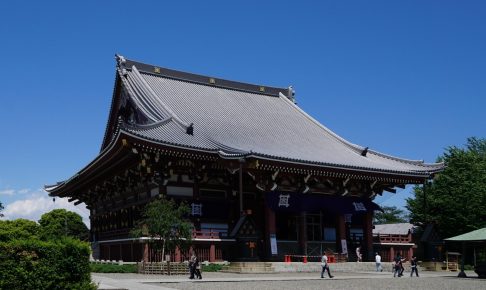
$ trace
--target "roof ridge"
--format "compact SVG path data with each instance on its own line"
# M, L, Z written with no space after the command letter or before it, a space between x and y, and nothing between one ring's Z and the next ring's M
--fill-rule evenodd
M124 69L117 68L118 73L123 85L127 90L129 95L134 97L131 98L134 102L137 107L141 109L147 119L149 119L154 122L157 121L157 118L162 118L162 116L155 116L151 113L146 111L146 110L145 106L141 106L140 101L141 100L137 99L133 98L139 94L140 93L137 93L135 84L131 85L133 81L125 77L125 69L123 68Z
M279 93L286 92L291 98L291 88L283 88L242 82L193 73L185 72L139 62L133 60L125 59L123 56L117 55L117 60L119 65L122 65L127 68L134 66L141 72L161 77L165 77L187 82L197 83L199 84L237 90L278 97Z
M165 112L167 114L172 117L175 121L187 129L190 125L181 119L166 105L154 91L151 87L141 75L135 65L132 66L132 71L134 76L134 80L138 81L143 86L142 89L146 89L144 91L150 95L153 99L154 100L147 100L150 101L156 100L161 107Z

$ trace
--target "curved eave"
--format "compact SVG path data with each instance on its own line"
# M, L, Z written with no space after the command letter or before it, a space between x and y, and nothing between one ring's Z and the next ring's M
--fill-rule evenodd
M340 164L333 164L316 162L304 160L298 160L262 154L255 152L229 152L211 148L205 148L163 141L151 138L147 138L123 129L119 129L112 141L97 157L81 170L70 178L55 185L47 185L43 188L48 192L50 196L65 196L69 189L76 186L75 183L84 178L94 170L109 160L108 156L123 147L120 140L124 138L131 138L143 142L147 142L155 146L160 146L183 150L196 151L205 154L209 154L216 155L223 159L230 159L251 158L281 163L289 163L293 165L305 167L312 167L312 170L320 169L321 170L338 170L350 173L371 174L398 176L405 178L422 179L426 178L443 169L434 167L434 170L419 172L396 171L384 170L373 168L363 168L352 166L347 166ZM165 121L159 124L164 124Z
M287 158L279 156L275 156L249 151L244 151L225 146L225 150L193 146L172 142L168 142L152 138L148 138L134 132L129 132L122 129L121 131L131 137L139 139L141 141L147 141L155 145L173 147L171 148L190 150L206 153L216 154L223 159L229 159L252 158L278 162L283 162L301 166L309 166L316 167L321 169L350 171L362 173L381 174L407 177L420 178L420 179L427 178L436 173L442 171L444 167L443 164L423 164L422 166L428 169L423 171L413 171L387 170L376 168L367 167L349 166L341 164L324 163L312 161Z
M84 177L95 168L99 166L109 160L109 156L114 153L115 149L121 149L122 147L121 145L117 146L119 142L120 138L120 132L121 131L117 130L115 137L100 153L98 156L82 169L71 177L69 179L59 182L55 185L45 185L44 190L48 192L50 196L60 196L61 193L67 191L68 187L71 186L80 179Z
M294 103L292 102L282 94L280 94L281 99L285 101L291 107L310 121L319 127L327 134L345 146L357 153L360 154L365 150L365 147L352 143L337 134L322 124L299 107ZM432 173L441 172L444 168L444 163L437 163L427 164L422 160L412 160L398 157L386 154L370 149L367 154L373 155L400 163L405 164L416 166L422 166L427 170L423 172L434 174ZM365 167L355 167L351 166L350 168L361 168L368 169ZM399 172L404 172L402 171L396 171ZM312 161L309 162L313 163ZM346 167L345 165L342 166Z

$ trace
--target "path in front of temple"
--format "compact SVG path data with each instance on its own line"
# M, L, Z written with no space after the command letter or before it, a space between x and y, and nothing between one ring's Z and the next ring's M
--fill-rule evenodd
M320 278L320 273L288 273L254 274L210 273L203 273L203 280L191 280L184 276L143 275L139 274L110 274L92 273L92 280L99 285L99 289L113 290L118 289L126 289L130 290L141 289L153 290L174 289L229 289L233 290L246 289L273 289L277 290L294 289L357 289L395 289L406 290L429 289L433 290L456 289L486 289L486 280L478 279L476 274L471 271L466 272L469 278L457 278L457 272L430 272L422 271L419 278L415 277L410 278L410 273L406 271L404 276L400 278L393 278L393 274L389 272L378 273L374 272L333 272L334 278Z

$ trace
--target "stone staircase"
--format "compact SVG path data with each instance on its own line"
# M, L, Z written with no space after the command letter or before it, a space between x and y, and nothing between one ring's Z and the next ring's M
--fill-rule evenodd
M271 262L231 262L228 266L224 266L221 272L232 273L272 273L276 272Z
M293 262L289 263L283 262L231 262L228 266L224 266L221 272L232 273L269 273L302 272L321 272L321 262L310 262L306 263L300 262ZM363 262L359 263L355 262L344 262L342 263L329 263L331 272L375 272L376 268L375 262ZM392 262L383 262L382 264L383 272L387 273L392 273ZM410 272L410 267L409 263L404 263L405 271ZM418 271L421 271L425 268L421 266Z

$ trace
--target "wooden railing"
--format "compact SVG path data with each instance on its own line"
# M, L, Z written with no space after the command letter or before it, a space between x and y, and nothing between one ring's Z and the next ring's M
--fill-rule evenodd
M210 229L204 230L193 230L192 237L194 239L213 239L228 238L228 232L219 230ZM100 241L113 239L126 238L130 237L128 229L122 229L116 230L106 231L97 235L96 238L97 241Z
M388 234L375 234L374 233L373 238L376 242L385 243L411 243L411 237L408 235Z
M186 275L189 273L188 264L186 263L163 262L158 263L152 262L147 263L143 262L138 264L138 272L142 274L151 274L174 275Z
M227 231L219 231L211 229L207 229L209 230L193 230L193 239L215 239L226 238L228 235Z

